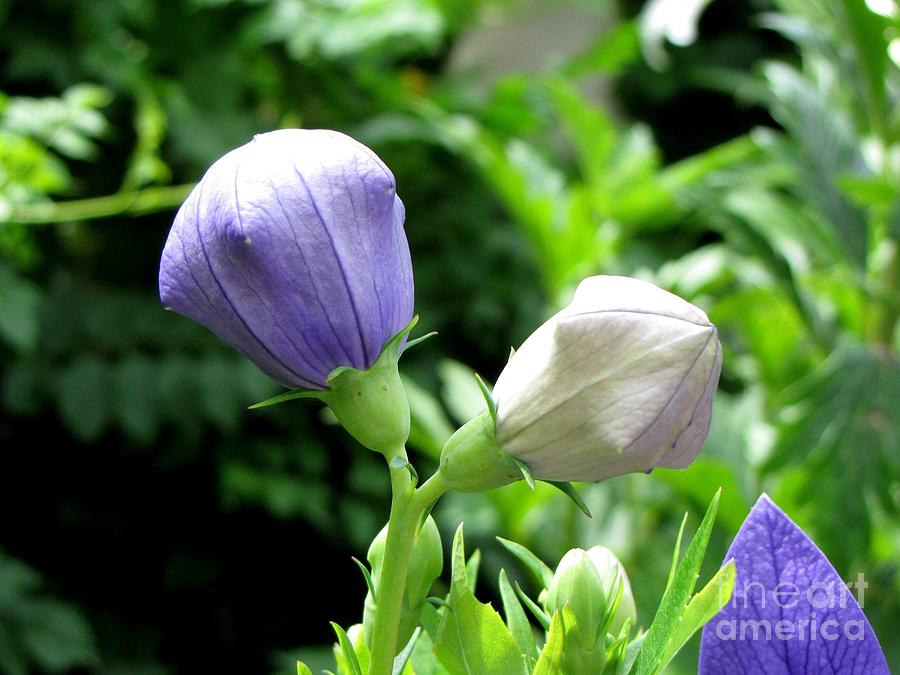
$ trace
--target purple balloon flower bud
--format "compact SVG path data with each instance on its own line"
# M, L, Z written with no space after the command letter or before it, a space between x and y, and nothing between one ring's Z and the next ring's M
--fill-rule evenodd
M889 675L888 667L877 639L860 606L823 553L767 496L762 495L748 516L725 557L736 562L736 578L732 600L703 628L699 675L791 675L812 673L824 675ZM858 581L854 584L859 598L866 585Z
M197 321L252 360L262 371L289 388L328 389L328 374L342 365L365 371L373 365L385 344L411 321L413 309L413 279L409 249L403 228L404 210L391 172L371 150L345 135L332 131L291 129L258 135L249 143L225 155L210 168L179 210L163 251L158 282L163 305Z

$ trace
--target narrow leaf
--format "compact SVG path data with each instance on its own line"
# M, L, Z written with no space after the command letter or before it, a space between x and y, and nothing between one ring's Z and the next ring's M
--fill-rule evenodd
M515 590L518 596L525 605L532 613L541 625L545 631L550 629L551 622L550 618L543 609L539 606L522 590L520 585L516 582Z
M377 597L373 581L369 569L359 560L355 557L351 557L364 576L369 593L371 594L374 601L377 602Z
M497 536L497 540L531 572L543 588L548 588L553 577L553 572L547 565L528 549L520 544Z
M706 513L683 558L676 568L671 584L665 593L646 636L635 667L638 675L654 675L660 671L662 659L671 638L678 626L693 592L714 521L721 492L720 488L715 494Z
M362 675L355 651L349 638L343 628L334 622L330 622L333 629L338 639L341 654L343 658L346 669L346 675ZM338 668L343 671L345 669Z
M479 602L469 589L465 560L462 525L455 534L452 547L452 578L449 599L450 607L444 611L434 643L434 651L441 663L453 675L527 675L525 659L512 635L497 612L490 605Z
M402 651L394 659L392 671L392 675L402 675L403 671L422 632L422 627L417 627L410 639Z
M532 664L538 659L538 651L532 627L508 579L505 570L501 569L499 576L499 588L507 624L521 652L527 656Z
M693 635L700 628L716 615L719 610L728 603L732 595L736 574L734 560L724 565L700 592L693 596L671 636L660 660L660 670L664 669L671 660Z

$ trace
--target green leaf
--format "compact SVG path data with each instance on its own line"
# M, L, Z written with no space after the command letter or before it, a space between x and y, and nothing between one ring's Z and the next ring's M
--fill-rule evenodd
M356 653L350 640L346 633L341 626L334 622L329 622L337 636L340 650L340 657L338 665L340 671L342 675L362 675Z
M377 601L377 596L371 574L368 568L360 560L355 557L350 557L358 567L363 575L369 592L372 596L373 600Z
M553 578L553 571L539 558L526 547L514 542L497 536L497 540L531 572L543 588L548 588Z
M298 660L296 665L297 667L297 675L313 675L312 670L303 662Z
M441 662L452 675L527 675L525 660L508 628L504 624L500 616L490 605L479 602L469 589L465 560L462 524L455 534L452 549L452 566L450 598L450 607L445 611L435 641L435 652Z
M499 587L507 624L521 652L527 656L532 665L538 659L538 651L532 626L528 620L504 569L500 569L499 578Z
M394 659L392 670L392 675L402 675L407 671L412 669L407 668L410 657L420 636L423 632L421 627L417 627L414 631L412 636L403 649Z
M692 597L680 620L677 624L661 657L659 670L663 669L694 634L699 629L726 605L731 598L736 576L736 569L733 559L719 570L701 591Z
M636 675L654 675L660 672L664 665L663 659L667 653L669 644L678 629L679 624L692 595L715 518L721 492L720 488L714 496L706 513L682 560L678 565L645 637L641 652L635 665Z
M481 557L480 550L476 549L469 558L466 564L466 569L469 591L474 594L476 591L478 571L480 567Z
M40 332L39 314L41 295L38 287L26 279L16 274L10 268L0 264L0 334L0 338L19 351L28 351L35 347Z
M839 25L845 32L855 53L856 66L861 77L859 81L862 86L862 98L867 110L872 132L883 137L886 130L886 69L892 66L888 58L888 45L885 36L888 22L870 10L865 2L857 0L838 0L835 4L839 9Z
M549 630L550 626L550 616L534 601L524 592L518 582L516 582L515 591L518 597L529 610L545 631Z

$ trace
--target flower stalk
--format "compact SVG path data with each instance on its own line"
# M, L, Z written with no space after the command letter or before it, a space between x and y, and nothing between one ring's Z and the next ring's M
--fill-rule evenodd
M394 461L389 461L392 492L392 500L381 577L376 588L377 599L368 675L392 675L394 656L404 646L397 643L407 576L417 529L435 501L443 495L450 487L439 470L417 490L411 472L395 458L406 458L405 450L401 447L394 455Z

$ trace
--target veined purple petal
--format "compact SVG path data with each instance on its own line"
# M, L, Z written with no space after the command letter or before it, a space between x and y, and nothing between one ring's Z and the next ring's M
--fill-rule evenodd
M408 246L403 228L404 212L391 172L372 151L345 135L325 130L282 130L261 135L215 162L179 210L163 252L160 269L160 296L166 306L199 322L250 358L268 375L291 388L327 388L326 376L339 365L365 369L373 364L385 343L411 320L413 308L413 278Z
M726 556L726 560L734 559L737 572L733 598L703 629L699 670L702 675L890 675L885 658L875 635L855 598L821 550L766 495L762 495L743 524ZM858 597L864 597L859 584L856 590Z

